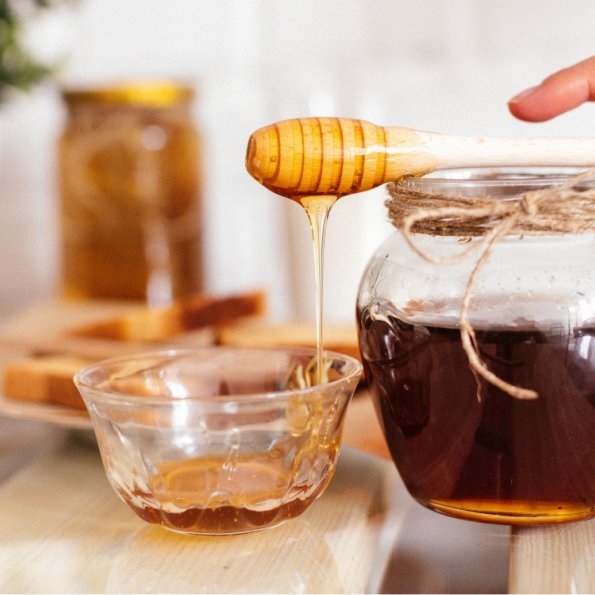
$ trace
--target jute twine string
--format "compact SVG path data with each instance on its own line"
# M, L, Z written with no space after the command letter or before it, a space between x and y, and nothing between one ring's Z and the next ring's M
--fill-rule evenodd
M572 177L560 185L544 189L525 192L505 199L494 197L471 197L424 193L407 188L396 183L389 184L388 190L391 197L386 203L392 223L403 232L404 237L413 250L427 261L442 265L457 262L467 257L472 251L480 250L480 254L471 271L466 283L460 315L460 329L462 345L476 379L482 378L511 396L520 399L534 399L538 397L536 391L512 385L500 378L489 369L481 358L475 332L468 318L473 287L479 272L489 259L496 244L507 235L583 234L595 232L595 189L588 182L595 182L595 167ZM472 237L483 236L482 242L473 243L456 255L445 258L428 252L417 245L413 237L416 232L436 236L458 236L462 243L470 241ZM480 398L478 381L478 399Z

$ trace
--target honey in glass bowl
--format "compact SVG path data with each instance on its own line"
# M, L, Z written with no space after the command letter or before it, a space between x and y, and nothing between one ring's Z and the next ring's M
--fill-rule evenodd
M362 371L360 362L351 357L325 351L328 368L324 383L293 381L304 378L300 371L315 361L316 349L266 349L207 347L134 355L98 363L78 372L75 379L91 417L108 479L116 492L142 520L179 532L208 535L244 533L270 527L301 515L324 491L335 473L345 413Z

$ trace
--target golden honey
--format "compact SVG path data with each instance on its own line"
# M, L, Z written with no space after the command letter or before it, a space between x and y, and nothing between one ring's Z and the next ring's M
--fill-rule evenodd
M156 305L166 305L178 298L198 292L202 285L200 205L200 173L199 134L191 119L192 89L163 82L149 82L111 87L66 91L63 96L68 109L68 118L60 140L58 165L61 208L62 266L63 292L66 297L138 299Z
M282 455L264 452L248 456L228 457L200 457L182 462L158 463L156 472L150 479L150 492L136 491L132 493L121 492L122 497L140 517L150 523L159 524L174 530L192 533L209 534L243 533L263 527L277 524L300 515L326 487L332 477L332 473L321 479L313 468L311 473L305 472L306 466L314 464L306 457L300 458L305 471L300 474L306 479L300 483L294 483L296 478L291 468L286 468ZM329 457L334 461L338 447L333 445L328 450Z

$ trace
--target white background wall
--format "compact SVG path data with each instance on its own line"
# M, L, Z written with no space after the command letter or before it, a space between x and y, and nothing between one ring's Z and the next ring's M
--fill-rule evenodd
M314 115L366 118L379 124L396 125L455 134L507 136L586 135L595 134L594 106L585 106L550 123L537 125L517 122L507 113L506 101L517 92L536 83L555 70L595 54L595 3L589 0L313 0L81 0L75 6L50 12L29 27L30 45L42 56L69 55L58 84L94 83L141 76L172 76L193 82L199 91L194 114L203 134L205 146L205 206L208 289L219 293L263 286L268 291L273 315L278 318L312 316L312 266L308 227L300 209L263 189L244 172L244 155L247 138L253 130L278 119ZM2 273L0 316L8 315L27 302L55 294L58 276L54 147L64 116L56 83L0 106L0 269ZM359 276L370 253L390 229L385 221L383 188L341 200L332 212L327 243L326 312L329 320L351 320Z

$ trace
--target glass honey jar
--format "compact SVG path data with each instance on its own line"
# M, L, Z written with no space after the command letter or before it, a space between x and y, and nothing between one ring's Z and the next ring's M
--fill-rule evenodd
M366 375L391 455L410 493L424 506L451 516L478 521L525 525L559 523L591 518L595 513L595 233L591 219L594 177L569 186L577 172L558 168L522 170L502 168L445 171L390 185L389 214L397 227L372 256L361 282L357 305L360 347Z
M141 300L152 305L167 305L177 299L200 291L202 286L200 151L199 133L192 120L191 109L194 92L191 87L160 81L151 81L106 87L64 90L63 96L67 109L67 119L59 143L58 161L61 221L63 294L68 298L121 299Z

